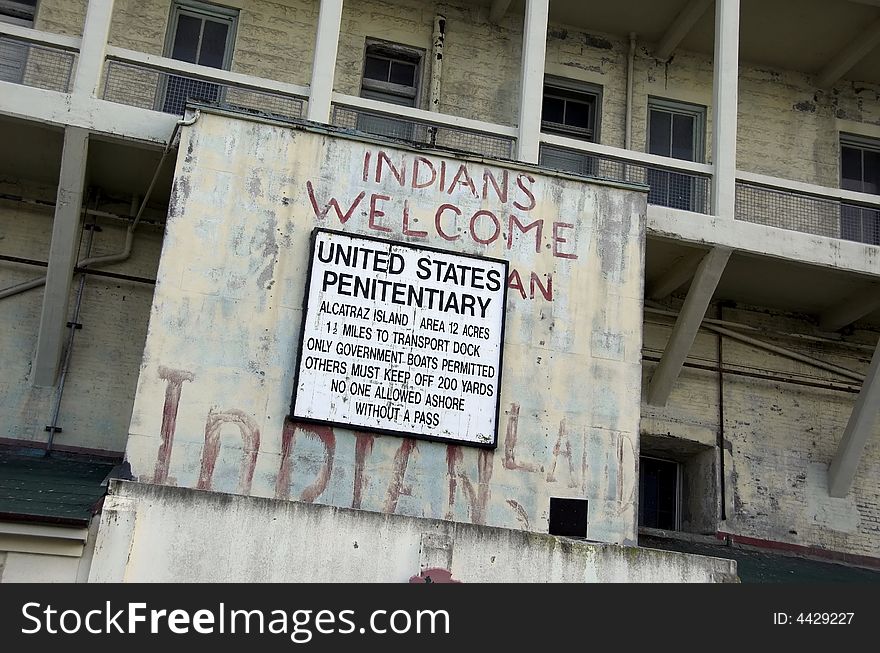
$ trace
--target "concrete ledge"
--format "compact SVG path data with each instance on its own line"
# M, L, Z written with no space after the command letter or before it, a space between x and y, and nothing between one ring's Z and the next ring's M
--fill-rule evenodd
M647 227L649 236L663 238L712 247L721 246L752 254L880 277L880 247L867 244L809 234L742 221L716 217L649 204L647 212Z
M588 542L536 533L318 505L232 495L132 482L112 481L102 514L89 582L404 582L423 571L447 565L453 579L464 582L737 582L735 561L642 548Z

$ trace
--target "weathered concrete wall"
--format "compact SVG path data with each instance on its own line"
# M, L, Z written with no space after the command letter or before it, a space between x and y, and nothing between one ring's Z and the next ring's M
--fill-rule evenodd
M829 498L827 490L827 471L854 405L856 393L755 378L728 373L723 377L723 392L719 395L717 372L684 368L665 409L643 405L642 435L674 439L668 446L678 451L701 451L694 446L715 447L720 428L723 437L727 520L715 522L715 529L750 538L849 553L858 556L880 557L880 431L868 441L852 488L845 498ZM780 335L790 333L811 337L822 335L801 317L725 307L723 318L768 330L771 334L757 336L773 343L855 371L865 372L877 333L860 332L838 344ZM761 374L769 373L822 386L840 378L832 373L724 338L722 360L726 368ZM671 323L650 315L645 324L645 356L658 356L671 330ZM716 366L718 358L718 336L701 330L688 359L695 364ZM709 480L697 469L689 469L695 483ZM649 379L656 364L645 362L645 379ZM720 398L723 402L723 424L719 426ZM707 530L705 525L690 530Z
M736 561L640 548L597 544L534 533L316 505L223 495L147 484L114 482L102 513L89 582L405 582L427 568L447 569L455 580L466 582L736 582ZM217 541L217 533L223 533L224 546L204 546Z
M83 328L76 333L71 365L62 397L60 425L64 430L54 439L57 445L117 452L124 450L152 296L152 286L91 276L86 281L80 317ZM43 295L40 287L0 301L0 367L0 437L45 443L48 435L44 428L51 423L56 390L30 386L30 369L35 353ZM0 200L0 254L45 261L48 257L53 217L52 208ZM113 267L114 272L154 278L163 234L156 227L144 226L139 228L131 260ZM102 231L95 234L92 255L115 253L123 248L126 223L103 219L99 221ZM45 269L3 262L0 266L0 288L41 276ZM4 191L31 196L39 192L30 187L4 185ZM68 312L72 314L78 280L76 276ZM80 259L85 258L85 237L80 248Z
M546 532L550 496L586 497L590 503L590 538L614 542L634 540L640 349L645 197L642 193L470 161L462 174L461 162L424 155L438 171L446 165L446 188L403 189L387 169L376 183L373 166L366 182L362 166L367 151L374 167L382 150L398 168L411 169L416 153L202 112L198 122L184 133L144 358L126 453L138 479L220 491L286 498ZM487 451L285 422L292 392L310 235L316 225L510 260L498 451ZM503 201L491 187L483 190L485 168L508 190ZM472 224L468 218L481 209L503 217L503 228L484 215ZM463 212L459 219L450 208L435 221L437 207L450 202ZM370 215L375 193L391 198L377 201L385 215ZM219 455L204 445L223 433ZM403 200L408 199L408 228L402 224ZM328 205L332 197L341 205L340 212ZM468 188L466 174L473 175L475 189ZM403 236L404 228L423 234Z

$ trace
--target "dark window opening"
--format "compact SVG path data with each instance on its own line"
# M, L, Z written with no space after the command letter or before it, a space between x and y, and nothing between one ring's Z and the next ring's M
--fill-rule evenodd
M639 526L667 530L678 530L679 479L679 464L675 462L647 457L640 457L639 484Z

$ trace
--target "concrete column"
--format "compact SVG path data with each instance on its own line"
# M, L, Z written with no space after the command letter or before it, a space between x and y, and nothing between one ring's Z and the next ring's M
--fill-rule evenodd
M68 312L69 296L73 272L78 256L81 214L88 145L88 130L76 127L66 127L65 132L60 175L50 248L46 282L35 358L32 371L32 383L37 386L54 386L61 355Z
M539 158L542 102L549 6L549 0L526 0L524 27L522 49L522 59L520 89L518 150L518 160L529 163L537 163Z
M712 213L716 216L733 219L735 212L735 194L738 96L738 55L740 0L717 0L715 4L715 45L713 91L713 136L712 159L714 167L712 190Z
M307 115L307 120L330 124L331 104L343 5L343 0L321 0L317 30Z
M92 96L97 93L103 71L105 53L113 10L114 0L89 0L83 31L80 53L78 59L72 93Z
M864 382L841 440L836 454L829 468L828 484L830 497L845 497L852 484L864 449L868 439L875 431L880 421L880 342L878 342Z
M647 403L657 406L664 406L679 375L713 295L731 254L731 249L716 247L703 258L699 265L660 362L651 379L647 394Z

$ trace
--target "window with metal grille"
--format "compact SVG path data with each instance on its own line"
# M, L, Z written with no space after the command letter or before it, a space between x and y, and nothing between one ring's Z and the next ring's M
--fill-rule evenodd
M543 132L555 134L597 143L599 130L599 115L601 104L602 90L599 86L562 78L546 76L544 85L542 103L542 117L541 128ZM596 158L576 151L543 145L540 152L540 165L550 168L587 176L595 175L598 167Z
M403 106L418 107L423 55L422 51L398 44L376 41L368 41L366 45L361 91L361 97ZM414 140L414 122L397 120L361 112L358 119L358 129L369 133L407 140Z
M880 194L880 140L848 135L841 135L840 163L840 185L842 189L871 194ZM841 209L840 236L845 239L874 244L880 244L880 210L851 204L842 204Z
M648 122L647 153L701 163L704 159L705 107L649 97L648 106ZM649 188L648 203L691 211L701 211L707 199L703 187L694 176L650 168L647 177Z
M542 104L542 131L594 142L598 141L598 116L601 103L601 87L585 83L554 77L546 77L544 86Z
M671 530L679 530L679 518L680 466L677 462L644 456L639 461L639 525L643 527Z
M166 45L166 56L178 60L219 69L230 69L236 27L239 11L192 0L174 2L172 6ZM169 76L160 94L159 109L165 112L183 114L188 99L213 103L221 99L221 86L191 78Z
M5 81L17 83L22 81L27 58L28 48L27 44L3 37L0 41L0 81ZM0 22L27 27L33 27L35 15L36 0L0 0Z

